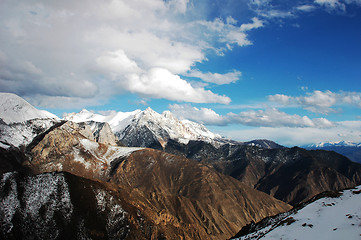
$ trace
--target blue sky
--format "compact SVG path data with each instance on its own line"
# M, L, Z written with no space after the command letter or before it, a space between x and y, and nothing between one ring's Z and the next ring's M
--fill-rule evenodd
M19 1L2 0L0 12L0 91L17 93L39 108L45 109L60 116L66 112L76 112L84 108L95 111L113 110L126 112L150 107L159 112L170 110L178 117L192 120L205 124L210 130L237 140L245 141L257 138L267 138L288 146L308 144L323 141L348 141L361 142L361 0L313 0L291 1L251 0L219 0L215 1L197 0L140 0L130 1L122 0L92 1L88 0L52 2L35 0Z

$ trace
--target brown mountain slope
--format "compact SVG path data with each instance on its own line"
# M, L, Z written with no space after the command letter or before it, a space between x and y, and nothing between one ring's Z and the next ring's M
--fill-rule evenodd
M253 146L231 145L227 144L217 148L207 143L199 141L193 141L187 145L171 142L166 150L201 162L212 166L218 171L226 175L229 175L250 186L267 193L285 202L295 205L308 200L318 193L331 190L343 189L361 184L361 165L353 162L341 155L334 152L326 151L309 151L298 147L290 148L266 149Z
M120 192L124 202L138 209L140 213L152 222L152 239L156 239L162 236L167 239L224 239L232 236L243 226L252 221L258 221L265 217L288 210L290 206L267 195L251 188L230 177L217 172L211 168L191 160L151 149L132 149L101 144L86 139L76 124L68 122L47 134L29 149L31 160L25 165L37 173L60 171L65 171L75 175L103 182Z

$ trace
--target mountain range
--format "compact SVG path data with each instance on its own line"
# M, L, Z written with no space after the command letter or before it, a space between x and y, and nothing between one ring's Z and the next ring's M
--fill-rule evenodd
M179 120L168 111L160 114L149 108L143 111L95 113L86 110L65 115L62 120L49 113L36 109L23 99L13 94L0 93L1 102L0 109L0 204L0 229L1 239L36 238L62 239L66 238L85 239L224 239L232 237L243 227L252 222L290 210L294 206L305 203L323 191L343 189L361 184L361 165L353 162L338 153L326 151L311 151L300 148L287 148L268 140L255 140L248 142L239 142L224 138L211 132L203 125L186 120Z
M356 162L361 163L361 143L356 143L344 141L340 141L338 142L322 142L320 143L303 146L306 149L311 149L316 150L318 149L323 150L334 151L347 157L351 160Z

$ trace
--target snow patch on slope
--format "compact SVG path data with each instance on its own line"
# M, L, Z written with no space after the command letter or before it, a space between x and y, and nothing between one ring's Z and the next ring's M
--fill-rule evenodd
M356 187L358 188L343 191L343 193L340 197L334 198L328 197L319 199L313 202L301 209L289 215L285 214L285 217L279 221L260 230L237 239L239 240L254 239L293 239L336 239L346 239L353 240L360 239L361 235L361 186Z
M128 156L135 151L141 150L145 148L133 147L124 147L112 146L108 145L107 148L106 152L104 154L100 149L99 151L100 147L99 143L86 139L81 139L80 142L82 149L86 151L91 154L95 157L102 162L107 163L108 165L114 160L121 157L126 157ZM75 156L77 160L77 161L82 162L87 166L88 165L86 161L84 159L79 153L79 151L75 151Z
M20 122L16 123L6 124L0 121L0 143L1 141L0 147L7 149L11 147L9 146L19 147L22 145L28 145L35 137L48 129L56 123L56 121L51 119L33 119L25 122Z

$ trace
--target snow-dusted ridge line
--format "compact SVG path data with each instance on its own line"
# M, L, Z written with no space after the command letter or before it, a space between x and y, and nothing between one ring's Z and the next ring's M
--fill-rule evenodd
M361 235L361 186L355 187L357 188L341 191L339 196L336 195L328 197L324 197L316 200L299 209L294 209L287 213L282 214L275 218L273 222L270 220L268 225L261 229L242 237L233 239L235 240L268 239L302 239L331 239L329 240L344 239L353 240L360 239Z
M304 147L309 148L315 148L332 147L336 146L339 147L361 147L361 143L357 143L348 141L338 141L334 142L322 142L315 144L311 144Z

